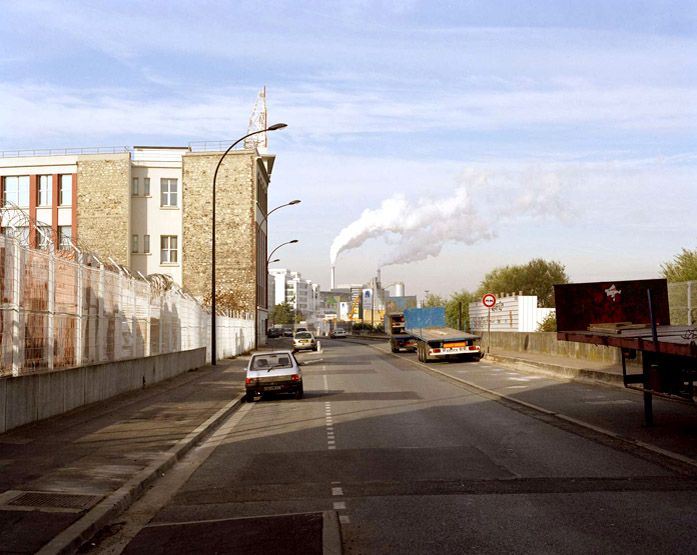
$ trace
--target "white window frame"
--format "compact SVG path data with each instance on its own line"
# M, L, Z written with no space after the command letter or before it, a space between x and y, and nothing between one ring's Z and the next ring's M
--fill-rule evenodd
M58 226L59 244L59 250L68 250L71 248L72 232L72 226ZM66 228L70 230L70 234L68 235L65 234L64 231Z
M138 234L134 234L132 235L132 239L131 252L134 253L138 253L139 251L139 238Z
M30 183L29 176L6 176L2 178L3 196L3 201L5 206L9 206L8 201L22 208L28 208L30 200L29 192L30 190ZM13 188L10 190L10 185Z
M160 263L164 265L169 265L178 264L178 236L174 235L160 235Z
M166 208L178 208L178 178L160 178L160 197L161 207Z
M59 176L59 199L58 206L72 206L72 200L73 178L72 174L63 174Z
M139 178L137 177L133 177L132 180L132 187L131 192L132 196L139 196Z
M37 182L37 207L50 207L52 203L53 175L39 175Z

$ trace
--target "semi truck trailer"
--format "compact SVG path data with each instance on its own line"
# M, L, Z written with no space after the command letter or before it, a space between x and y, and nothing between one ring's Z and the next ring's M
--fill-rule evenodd
M388 335L391 350L394 354L403 350L408 351L416 351L416 338L405 332L405 320L404 313L400 312L390 313L385 315L385 331Z
M478 343L481 337L445 326L445 309L441 306L431 308L419 308L407 309L404 313L406 333L416 338L416 350L419 361L428 363L434 360L444 359L449 360L466 358L479 360L481 356L481 349Z

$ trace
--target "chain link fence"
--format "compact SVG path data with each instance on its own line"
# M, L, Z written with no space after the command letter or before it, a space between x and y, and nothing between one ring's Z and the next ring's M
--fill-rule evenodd
M188 350L210 346L210 313L190 295L169 283L134 278L118 267L102 264L89 257L89 263L82 263L72 257L58 256L50 249L30 249L16 238L0 235L0 376L13 376ZM250 314L230 314L217 317L218 358L237 355L252 349L254 345L254 319Z
M671 325L694 325L697 321L697 281L686 281L688 282L668 283L668 291Z

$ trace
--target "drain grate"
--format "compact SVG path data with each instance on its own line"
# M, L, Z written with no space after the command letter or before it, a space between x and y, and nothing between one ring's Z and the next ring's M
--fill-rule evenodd
M101 496L78 494L72 494L48 492L17 492L20 494L5 504L9 506L17 506L41 508L49 508L80 509L78 510L88 509L101 499Z

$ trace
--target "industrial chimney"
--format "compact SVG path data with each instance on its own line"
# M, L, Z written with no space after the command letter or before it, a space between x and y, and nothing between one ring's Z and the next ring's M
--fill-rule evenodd
M330 271L330 290L334 290L335 288L335 267L336 266L332 265Z

